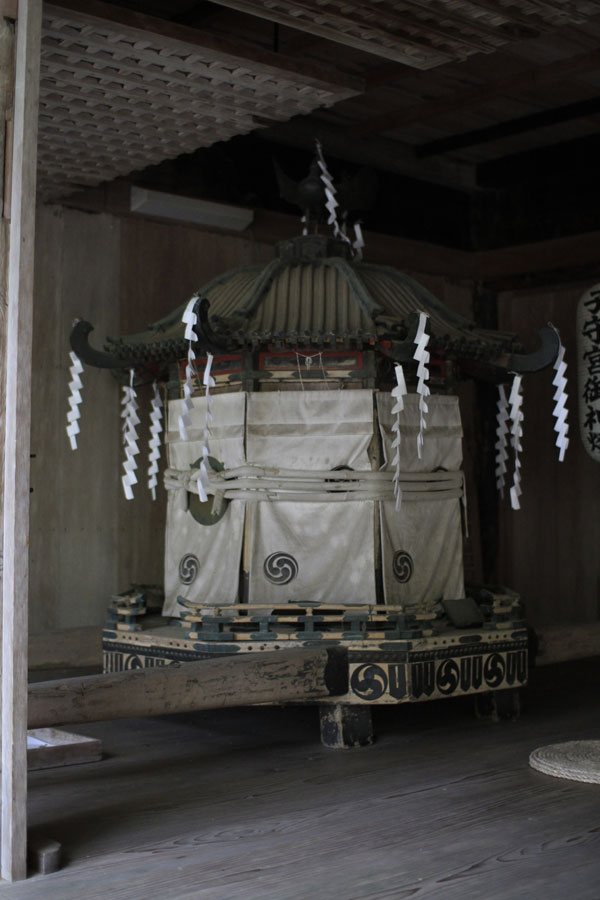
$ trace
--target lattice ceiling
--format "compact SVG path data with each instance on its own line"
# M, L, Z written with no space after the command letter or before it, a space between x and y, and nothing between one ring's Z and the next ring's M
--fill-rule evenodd
M87 9L101 10L103 4L90 2L85 13L69 9L66 4L44 6L40 93L38 190L44 199L57 199L81 187L95 185L231 137L335 103L359 92L356 85L333 71L326 79L308 67L291 66L269 53L234 53L204 34L190 42L180 38L186 30L144 16L145 23L156 22L155 31L136 27L137 18L123 14L115 23L115 7L106 7L112 18L87 14Z
M460 0L325 0L212 0L218 4L292 27L379 56L420 69L428 69L452 61L460 60L478 52L489 53L513 40L532 36L559 26L584 23L587 18L600 13L600 3L593 0Z

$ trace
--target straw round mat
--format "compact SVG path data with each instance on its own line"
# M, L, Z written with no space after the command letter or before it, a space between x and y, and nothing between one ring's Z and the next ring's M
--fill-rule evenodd
M546 774L561 778L591 783L600 783L600 741L592 740L573 741L545 746L536 749L530 754L529 763L533 768Z

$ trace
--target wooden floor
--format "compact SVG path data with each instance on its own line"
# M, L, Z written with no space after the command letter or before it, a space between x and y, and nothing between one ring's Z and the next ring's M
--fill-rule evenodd
M398 900L412 898L500 900L600 900L600 787L551 778L528 768L528 753L537 746L572 739L600 738L599 699L600 659L537 670L529 691L527 710L517 723L492 724L473 718L469 701L452 700L376 712L377 744L363 749L336 752L320 746L315 708L235 710L94 725L78 731L103 738L105 751L103 762L30 774L30 824L63 844L68 858L61 872L0 886L1 900L184 900Z

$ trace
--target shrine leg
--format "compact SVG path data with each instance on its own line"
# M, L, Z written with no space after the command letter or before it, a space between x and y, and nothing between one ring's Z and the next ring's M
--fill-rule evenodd
M520 690L516 688L507 689L478 694L475 695L475 705L476 715L480 718L488 719L495 722L506 720L516 721L519 717L520 713Z
M324 746L334 749L342 749L368 745L373 743L373 734L371 709L364 705L335 704L327 705L322 703L319 708L321 739Z

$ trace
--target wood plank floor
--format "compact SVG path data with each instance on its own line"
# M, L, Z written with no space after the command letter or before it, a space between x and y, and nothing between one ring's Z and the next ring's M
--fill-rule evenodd
M62 871L13 884L0 883L1 900L188 900L400 900L406 898L445 900L600 900L600 787L547 777L528 768L528 754L535 747L564 740L600 738L599 700L600 659L536 670L525 710L519 722L495 725L474 718L469 700L451 700L375 712L376 745L343 752L320 746L315 708L235 710L99 724L76 730L102 738L106 757L99 763L30 773L30 826L62 843L68 858Z

